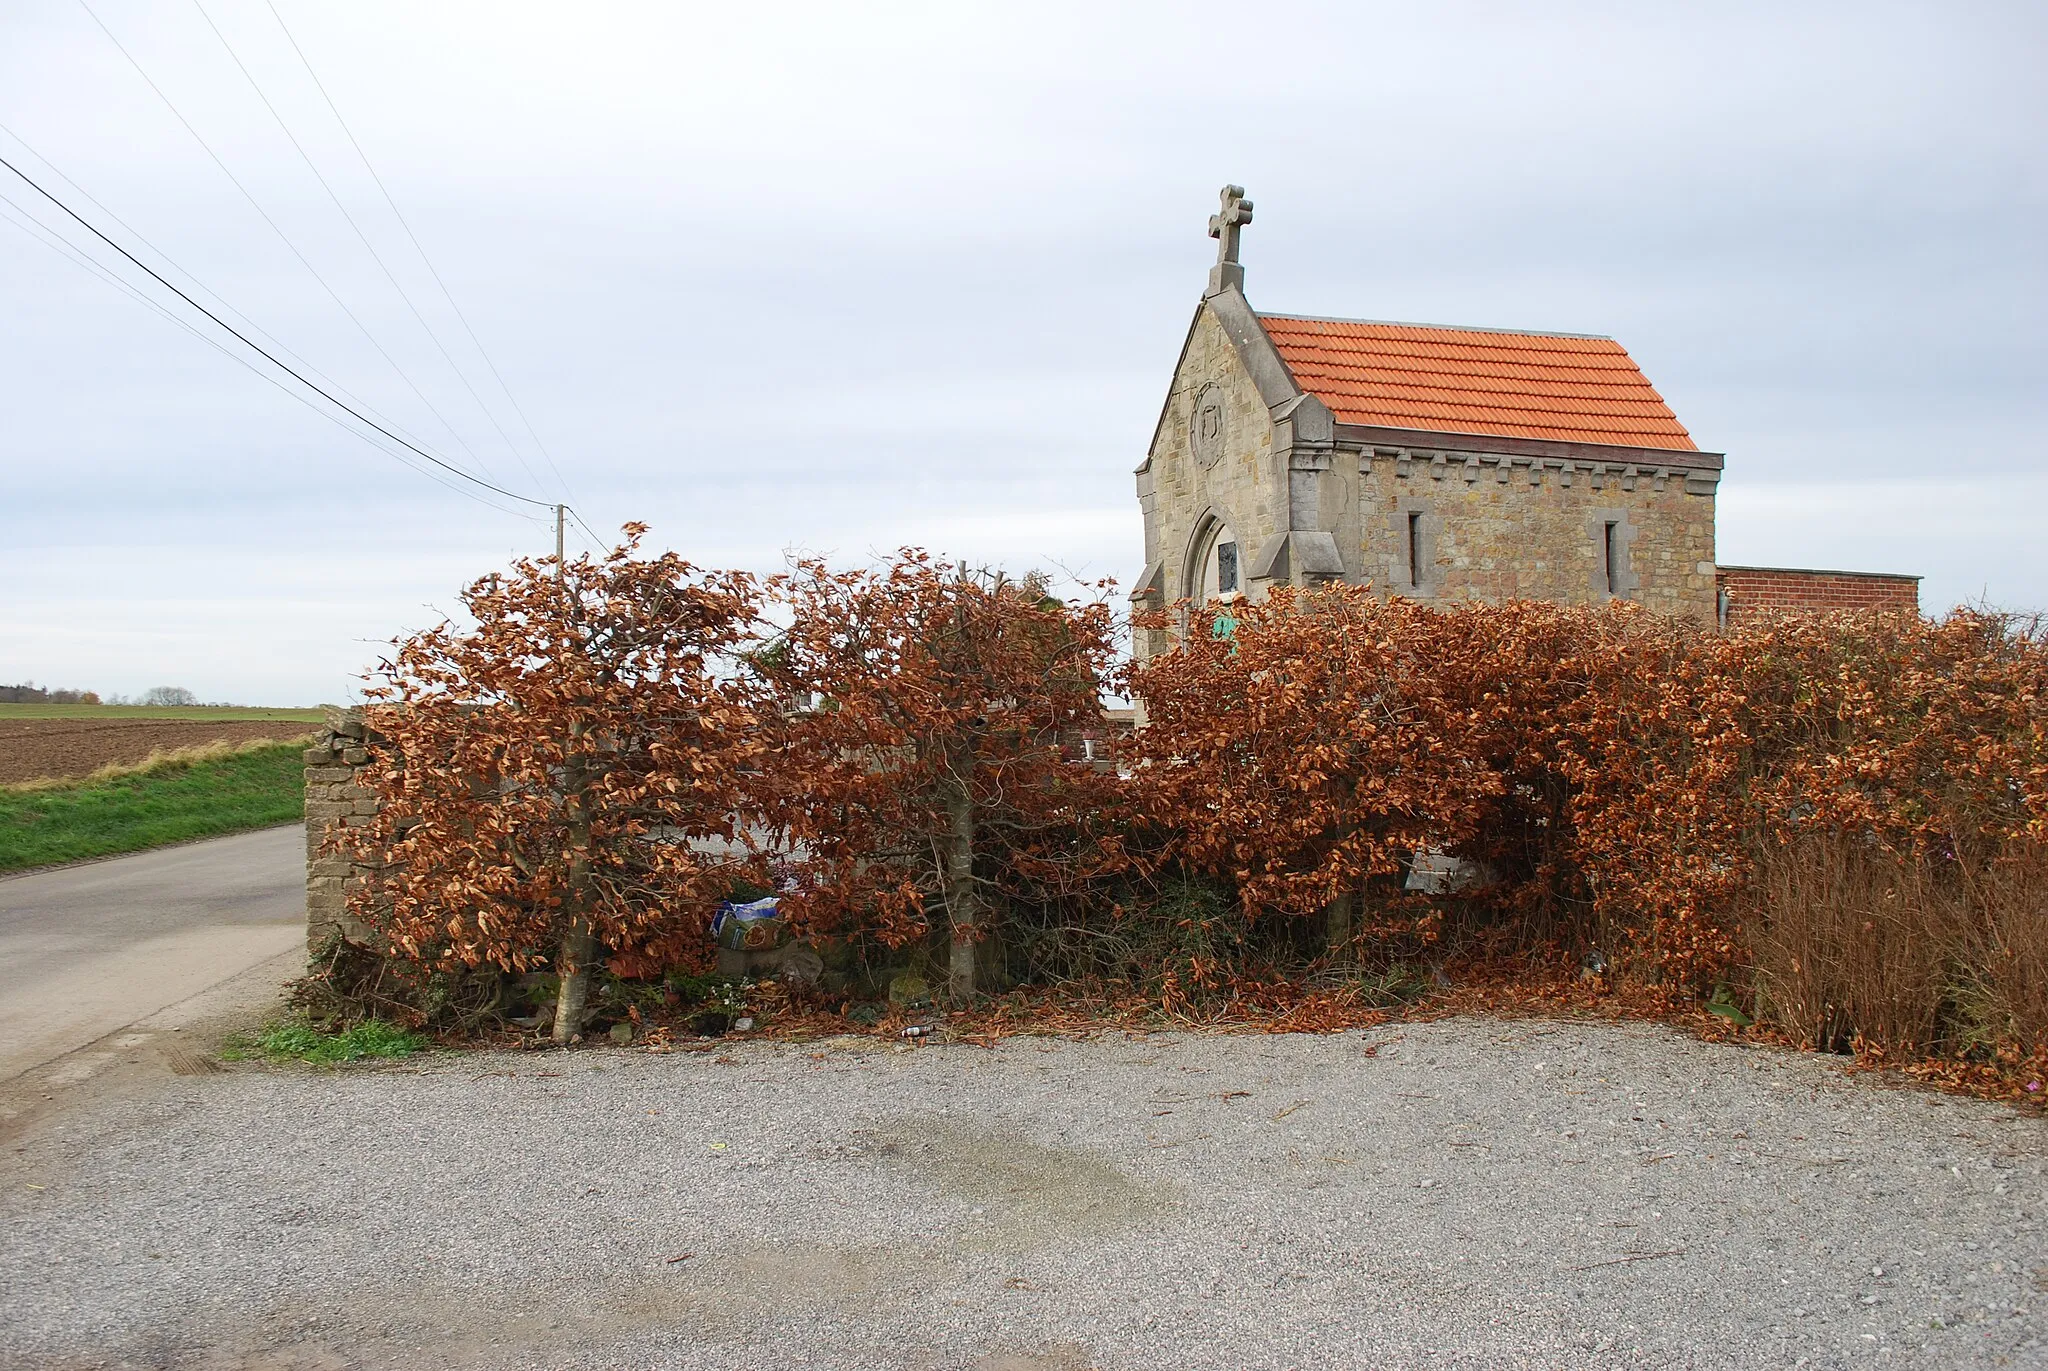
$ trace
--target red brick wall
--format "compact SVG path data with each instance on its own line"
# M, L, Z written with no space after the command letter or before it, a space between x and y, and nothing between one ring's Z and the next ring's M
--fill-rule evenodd
M1831 612L1874 610L1918 610L1918 577L1892 574L1721 566L1716 571L1717 586L1725 597L1728 624L1740 624L1746 617L1772 611Z

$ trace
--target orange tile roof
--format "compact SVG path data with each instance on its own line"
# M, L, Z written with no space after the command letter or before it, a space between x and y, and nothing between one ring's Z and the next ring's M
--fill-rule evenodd
M1608 338L1262 315L1260 320L1301 387L1327 404L1339 422L1384 427L1697 451L1688 433L1621 346Z

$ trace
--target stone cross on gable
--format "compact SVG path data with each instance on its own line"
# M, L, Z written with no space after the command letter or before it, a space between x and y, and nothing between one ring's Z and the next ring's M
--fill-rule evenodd
M1208 235L1219 240L1217 263L1210 273L1209 294L1215 294L1228 287L1241 288L1243 281L1242 268L1238 261L1241 228L1253 220L1253 203L1245 198L1242 186L1225 185L1220 192L1220 211L1209 219Z
M1253 220L1253 203L1245 199L1243 186L1225 185L1219 193L1221 208L1219 213L1210 217L1208 231L1210 236L1219 240L1218 264L1235 264L1238 260L1241 227Z

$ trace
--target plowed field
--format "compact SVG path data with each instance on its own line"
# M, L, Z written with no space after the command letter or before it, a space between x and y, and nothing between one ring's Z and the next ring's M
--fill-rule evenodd
M81 778L109 763L131 764L145 759L154 751L192 747L220 741L239 743L260 739L296 739L310 734L315 726L303 720L225 722L152 719L123 720L100 719L0 719L0 784L45 778Z

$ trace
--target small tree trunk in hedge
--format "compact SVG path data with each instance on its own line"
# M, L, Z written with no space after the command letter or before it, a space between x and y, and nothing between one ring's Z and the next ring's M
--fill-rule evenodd
M956 1003L964 1003L975 995L979 900L972 873L976 824L971 797L964 781L955 780L948 784L943 801L948 821L942 852L944 864L944 895L951 933L948 996Z
M1347 949L1355 934L1355 892L1347 890L1333 898L1325 907L1325 935L1326 949L1332 953L1341 953Z
M591 966L597 955L597 943L587 924L578 917L565 935L561 952L558 994L553 1027L553 1040L566 1047L579 1030L587 1003Z
M558 994L553 1030L553 1041L566 1047L579 1032L588 996L591 967L597 956L597 944L588 916L591 826L582 790L582 768L571 763L568 800L567 885L569 921L560 956ZM572 726L572 736L580 736L581 728Z

